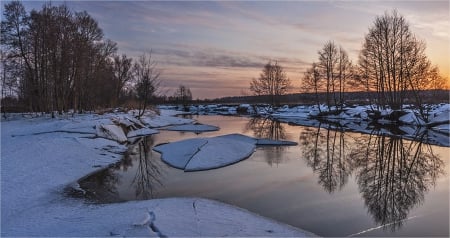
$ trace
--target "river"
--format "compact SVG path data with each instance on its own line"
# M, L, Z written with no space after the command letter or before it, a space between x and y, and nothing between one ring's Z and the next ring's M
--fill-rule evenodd
M226 116L192 116L200 123L220 126L220 131L197 134L161 130L161 133L143 139L130 146L122 161L79 181L82 188L88 191L88 202L105 203L168 197L203 197L238 206L256 213L312 232L321 236L449 236L449 162L450 148L423 143L420 139L422 135L417 135L416 140L407 140L400 136L389 137L376 130L369 134L350 132L343 129L297 126L268 119ZM296 141L299 145L284 147L258 147L253 155L244 161L218 169L195 172L185 172L171 167L162 162L159 154L151 149L154 145L190 138L215 136L232 133L239 133L251 136Z

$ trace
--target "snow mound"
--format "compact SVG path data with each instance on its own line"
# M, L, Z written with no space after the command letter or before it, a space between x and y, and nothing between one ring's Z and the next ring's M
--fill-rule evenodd
M162 160L173 167L187 171L198 171L219 168L236 163L251 156L257 145L273 145L277 146L288 145L296 145L296 142L282 141L278 141L266 139L257 139L247 136L239 134L231 134L221 136L206 138L200 138L188 139L176 142L156 146L152 149L162 154Z
M100 137L116 141L121 143L125 143L128 139L120 126L115 125L99 124L101 125L96 125L96 133L98 137Z
M414 112L408 112L408 113L404 115L399 118L399 121L405 123L405 124L416 125L425 125L425 122L420 118L416 116Z
M430 124L442 124L446 123L449 124L450 122L450 104L446 104L434 110L430 113Z
M135 122L134 124L132 121L128 120L128 118L112 118L112 121L116 124L123 126L127 128L132 127L134 127Z
M163 127L171 125L179 125L192 123L195 121L191 119L186 119L177 117L162 115L157 115L155 116L145 117L140 119L142 122L147 125L151 128L156 128Z
M154 129L146 128L143 128L135 130L129 132L127 135L128 138L131 138L141 136L145 136L159 133L159 131Z
M165 129L172 131L187 131L192 132L199 133L203 132L216 131L220 130L220 128L216 126L211 125L199 124L188 124L184 125L172 126L168 128Z

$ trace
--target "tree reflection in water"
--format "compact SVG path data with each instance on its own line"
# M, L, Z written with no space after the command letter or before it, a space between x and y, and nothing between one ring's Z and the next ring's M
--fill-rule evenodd
M159 178L161 177L161 173L159 165L157 165L155 160L152 159L152 153L151 149L154 143L153 137L144 137L138 144L138 157L137 157L139 161L137 170L134 178L132 182L135 187L135 194L136 198L147 199L153 198L153 190L155 186L161 186L162 184Z
M307 128L300 135L300 145L302 149L302 155L313 171L318 173L319 182L326 191L330 193L334 192L337 188L341 189L346 183L349 175L355 171L358 187L366 206L377 224L382 225L390 224L389 227L393 230L399 228L411 209L420 204L424 201L424 195L430 187L434 185L438 177L444 174L444 162L433 153L431 145L422 142L426 136L425 132L415 135L414 140L406 140L401 137L391 137L384 135L378 130L374 131L369 135L362 135L357 138L353 138L345 134L344 130L332 130L318 127L319 128Z
M302 146L302 156L306 159L307 165L311 167L315 173L318 173L319 179L319 183L327 192L332 193L337 189L341 189L348 181L348 177L351 173L353 169L353 165L348 157L351 152L351 148L345 143L346 137L344 130L338 130L322 129L320 126L316 128L308 128L300 134L300 146Z
M407 218L409 211L417 205L421 204L424 199L424 194L430 187L434 185L437 178L444 173L444 162L437 156L433 154L432 147L428 144L423 143L422 140L426 135L426 133L417 134L413 141L405 140L400 137L390 137L382 135L380 131L373 131L367 139L359 141L356 146L361 148L366 147L366 150L354 150L352 156L358 165L357 182L365 203L377 224L393 224L389 227L394 230L401 226L403 220Z
M260 117L253 117L247 122L244 132L252 131L255 137L259 138L263 138L275 140L283 140L288 139L287 137L286 130L284 126L281 122L268 118ZM264 149L266 162L271 166L274 164L278 164L282 162L283 152L286 148L285 146L271 146Z
M151 151L154 141L152 137L143 137L131 145L121 161L105 169L84 178L79 181L80 186L86 191L86 196L90 199L96 202L117 202L127 200L130 198L122 198L117 189L121 180L118 176L119 172L120 171L132 173L135 172L128 168L132 168L134 161L138 163L136 171L129 187L133 187L134 199L148 199L153 198L153 191L156 186L163 186L160 179L161 175L160 165L157 160L152 158L153 152Z

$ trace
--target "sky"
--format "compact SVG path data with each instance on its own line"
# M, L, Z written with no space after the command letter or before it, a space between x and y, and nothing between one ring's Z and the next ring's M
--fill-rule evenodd
M395 8L409 22L412 32L420 39L425 41L427 46L426 52L432 63L438 66L444 76L449 76L450 38L450 16L449 1L426 1L421 1L63 1L52 1L53 4L65 3L74 11L86 11L98 21L106 37L118 43L119 53L136 58L143 53L152 50L152 57L158 64L163 82L163 91L171 95L180 84L190 88L194 99L214 98L232 96L250 95L249 86L251 79L258 77L263 67L269 60L276 61L285 68L287 75L293 83L291 93L300 92L300 82L307 67L318 60L318 52L326 42L332 40L346 50L355 65L365 35L373 24L375 18ZM43 2L33 1L23 1L27 11L41 8Z

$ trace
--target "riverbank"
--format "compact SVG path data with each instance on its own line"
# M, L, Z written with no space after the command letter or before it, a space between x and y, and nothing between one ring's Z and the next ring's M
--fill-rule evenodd
M1 236L183 236L311 236L311 233L255 215L245 210L210 200L198 198L175 198L128 202L103 205L88 204L83 200L70 197L65 194L66 188L80 178L121 159L123 152L127 149L125 145L98 136L98 125L112 124L112 120L117 118L118 114L106 114L102 115L91 114L53 119L46 117L29 118L17 117L1 123ZM168 118L159 118L153 122L157 125Z

